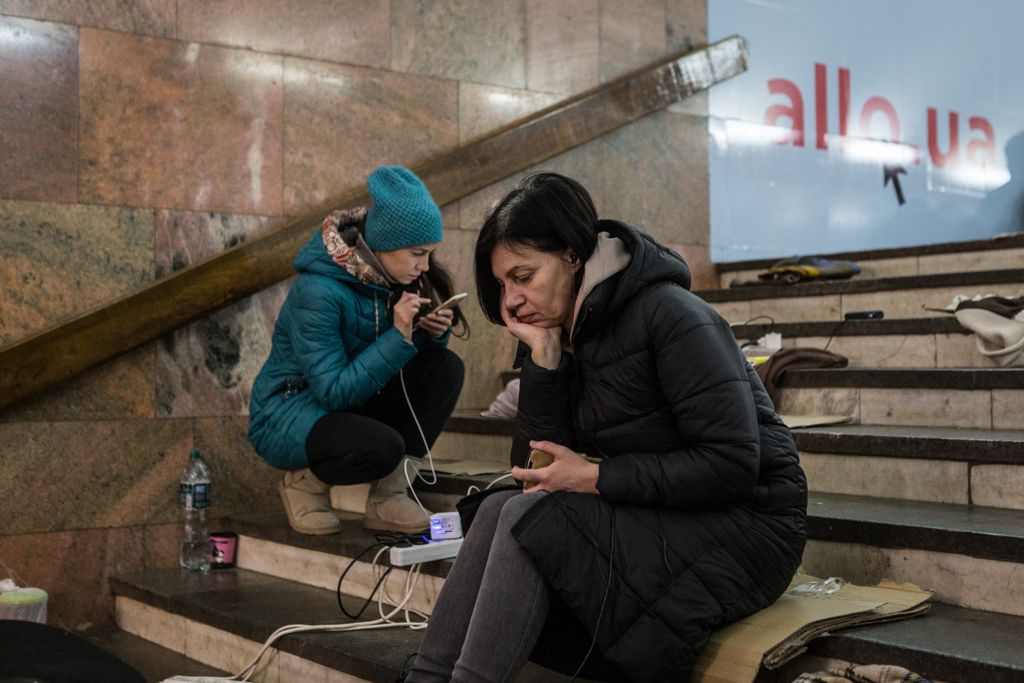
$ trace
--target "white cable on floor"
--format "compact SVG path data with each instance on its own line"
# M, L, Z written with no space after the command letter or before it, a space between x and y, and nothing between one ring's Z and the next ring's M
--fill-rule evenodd
M387 580L382 583L377 597L379 618L371 621L321 625L292 624L280 627L269 636L253 659L239 673L228 677L206 676L176 676L166 679L161 683L217 683L225 681L248 681L260 668L259 664L264 655L276 641L285 636L305 632L341 632L379 630L391 628L408 628L414 630L421 630L427 627L428 615L413 609L409 606L421 573L421 564L416 564L409 567L404 584L404 593L389 611L384 610L385 597L392 603L387 592ZM379 563L381 556L390 549L384 546L374 556L371 567L376 579L380 579L386 569ZM399 621L392 620L398 613L404 613L404 619ZM413 614L421 620L413 621Z

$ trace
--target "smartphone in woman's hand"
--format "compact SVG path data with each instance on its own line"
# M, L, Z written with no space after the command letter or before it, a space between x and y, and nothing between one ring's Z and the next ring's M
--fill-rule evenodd
M537 469L545 467L549 465L554 461L554 457L550 454L544 451L534 449L530 452L527 465L527 469ZM528 490L534 486L535 482L523 482L523 489Z

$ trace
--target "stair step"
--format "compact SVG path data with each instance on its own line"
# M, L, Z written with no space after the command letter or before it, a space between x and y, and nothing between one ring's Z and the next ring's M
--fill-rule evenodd
M838 426L794 430L794 435L811 491L983 506L1024 510L1024 430L981 430L869 425L840 425Z
M890 425L863 425L843 424L793 430L794 437L801 452L883 456L931 460L938 459L979 464L1001 464L1024 465L1024 430L965 429Z
M1023 617L973 610L933 602L931 608L924 616L905 621L900 621L844 630L811 642L807 651L812 655L862 663L895 663L930 679L961 682L1018 683L1024 679L1024 650L1021 646L1021 632L1024 627Z
M457 459L469 459L493 463L508 468L510 446L515 426L513 420L483 417L479 409L463 409L457 411L449 418L442 433L432 449L433 455L438 458ZM509 381L503 377L503 382Z
M450 417L442 433L432 449L432 453L438 457L453 459L472 458L470 459L504 464L508 462L508 454L511 441L507 438L496 439L495 436L510 437L514 434L514 423L510 420L504 420L480 416L480 410L458 410Z
M175 675L204 676L227 676L229 672L209 666L135 635L116 628L106 628L88 632L82 635L97 646L114 655L134 668L143 676L148 683L157 683Z
M785 373L776 397L776 408L783 414L818 414L849 415L856 423L990 429L1015 429L1021 426L1020 416L1024 411L1024 369L971 368L955 369L902 369L857 369L795 370Z
M352 561L377 542L375 535L362 528L362 515L338 512L342 522L340 533L320 536L300 534L292 530L284 513L255 513L228 516L222 520L224 527L240 534L236 563L239 568L270 575L324 589L336 590L339 578ZM422 564L419 590L410 604L416 610L429 614L451 565L450 559ZM364 599L370 596L377 580L372 568L373 550L363 555L345 577L343 591L354 598ZM390 580L397 586L407 575L407 569L395 569Z
M941 334L971 334L951 314L944 317L920 318L886 318L873 320L867 319L766 323L760 322L732 325L733 332L739 338L756 338L771 332L779 332L784 338L791 337L821 337L825 338L851 336L898 336Z
M458 410L451 416L446 424L445 429L464 433L513 436L515 432L514 420L493 418L482 416L479 411L467 410Z
M124 630L229 671L241 670L275 629L288 624L333 624L352 623L338 608L334 592L243 569L234 569L194 575L176 571L156 571L111 578L116 616ZM338 671L348 675L345 680L390 683L396 679L408 656L417 650L424 632L401 628L357 632L295 634L278 640L277 650L264 658L269 662L260 683L290 683L294 681L338 680ZM521 683L559 682L570 679L529 663L517 680ZM352 613L360 607L362 600L344 596L345 607ZM377 616L370 608L363 620Z
M985 239L921 245L906 247L841 252L821 255L828 259L854 261L862 268L862 277L889 277L951 272L1013 268L1024 262L1024 234L1014 233ZM758 259L715 264L721 285L725 289L733 279L754 279L758 273L770 267L780 259Z
M121 629L232 673L247 665L265 639L277 628L291 623L330 624L351 622L339 609L333 592L246 570L238 569L192 575L179 571L155 571L110 579L115 598L115 615ZM405 629L331 634L320 633L292 635L279 640L262 681L272 683L299 680L327 680L341 670L358 680L394 682L407 655L416 650L423 634ZM345 597L347 610L355 612L363 601Z
M841 368L837 369L798 369L786 371L781 384L788 388L833 387L885 388L894 389L990 390L995 389L1024 390L1024 368L959 368L953 369L909 368L889 369L867 368Z
M975 337L952 316L941 318L818 321L794 323L733 325L733 330L738 340L755 340L770 332L781 333L783 347L825 348L848 358L850 367L898 368L944 368L967 367L987 368L996 366L995 362L977 351Z
M977 558L1013 562L1024 561L1024 512L974 506L965 506L885 499L837 494L811 493L808 504L808 535L815 540L848 542L891 548L904 548L964 555Z
M843 280L822 280L788 284L769 284L757 286L695 291L700 297L709 302L720 302L788 298L842 294L853 294L956 287L972 287L1003 284L1018 284L1024 281L1024 269L1018 267L1005 269L932 274L896 277L868 278L857 276Z
M743 323L765 314L777 323L786 322L842 320L845 313L866 310L882 310L887 318L946 317L949 313L926 310L925 306L937 308L948 305L954 296L989 293L1006 296L1019 296L1024 288L1024 268L1007 269L886 278L853 278L849 280L815 282L699 291L694 293L713 305L723 317L734 323Z
M910 582L935 591L937 601L974 608L1024 616L1024 585L1018 579L1024 557L1024 511L834 494L811 493L808 508L808 543L803 560L803 571L815 575L838 575L856 583L869 584L886 577L901 582Z

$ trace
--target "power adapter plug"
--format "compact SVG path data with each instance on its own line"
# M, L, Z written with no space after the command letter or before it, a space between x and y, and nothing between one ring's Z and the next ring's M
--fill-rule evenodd
M461 524L461 518L458 512L444 512L433 514L430 518L430 533L432 541L449 540L462 537L463 535Z

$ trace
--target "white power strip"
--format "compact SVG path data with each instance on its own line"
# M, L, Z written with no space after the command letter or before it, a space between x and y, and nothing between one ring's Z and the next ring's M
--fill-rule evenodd
M408 547L391 547L390 552L390 563L394 566L406 566L429 561L444 559L456 556L462 543L462 538L434 541L419 545L412 545Z

